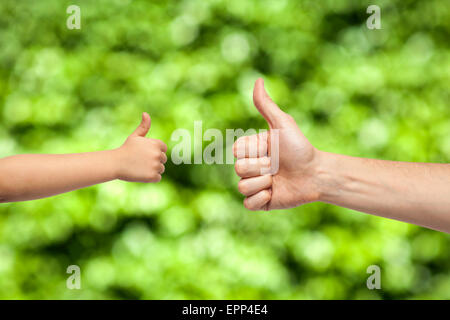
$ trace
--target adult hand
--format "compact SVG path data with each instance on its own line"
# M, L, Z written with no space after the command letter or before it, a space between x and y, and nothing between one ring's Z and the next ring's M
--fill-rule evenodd
M281 110L271 99L265 90L263 81L260 77L255 84L253 94L253 101L260 114L264 117L269 126L269 132L248 136L239 137L233 147L234 156L238 158L235 164L236 173L242 178L238 185L239 191L245 196L244 205L249 210L268 210L295 207L305 203L318 200L319 194L315 177L318 159L318 150L313 147L303 134L292 117ZM279 169L271 174L260 174L270 166Z

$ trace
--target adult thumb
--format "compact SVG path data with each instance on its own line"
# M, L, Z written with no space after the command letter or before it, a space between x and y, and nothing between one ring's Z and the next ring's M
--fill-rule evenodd
M272 100L266 91L264 87L264 82L262 78L258 78L255 83L253 94L253 98L254 104L260 113L266 120L271 128L276 128L281 124L282 120L285 116L285 114Z
M136 136L145 137L149 130L151 125L151 119L148 113L144 112L142 115L142 120L138 127L136 129L131 135L132 136Z

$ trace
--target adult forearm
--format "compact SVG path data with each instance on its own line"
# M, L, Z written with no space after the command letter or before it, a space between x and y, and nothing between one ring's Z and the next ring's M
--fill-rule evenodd
M319 152L319 158L317 170L317 181L320 191L320 201L329 203L368 213L411 223L446 232L450 232L450 164L412 163L357 158L323 152Z
M5 202L10 202L36 199L58 194L112 180L117 177L117 166L115 159L114 151L101 151L87 153L56 155L34 154L12 156L4 159L0 159L0 201Z

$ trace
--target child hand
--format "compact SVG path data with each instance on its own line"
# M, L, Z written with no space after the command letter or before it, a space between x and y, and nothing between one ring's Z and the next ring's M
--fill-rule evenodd
M160 182L161 176L165 169L164 164L167 160L165 153L168 150L166 144L160 140L156 139L144 138L150 129L151 121L150 117L147 113L143 113L141 124L137 128L127 139L121 147L115 150L117 165L117 177L121 180L133 182L142 182L146 183L153 182Z

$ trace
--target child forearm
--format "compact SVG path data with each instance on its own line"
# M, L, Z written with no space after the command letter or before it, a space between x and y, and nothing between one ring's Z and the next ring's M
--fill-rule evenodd
M161 140L144 138L150 128L150 116L144 112L141 124L127 139L121 147L113 150L74 154L54 155L35 154L11 156L0 160L0 202L9 202L31 200L50 196L117 179L134 182L157 182L161 180L161 176L164 171L164 164L167 160L166 154L167 147Z
M114 151L100 151L87 153L56 155L35 154L11 156L0 160L0 201L5 202L9 202L31 200L50 196L113 180L117 178L118 170L117 158Z

